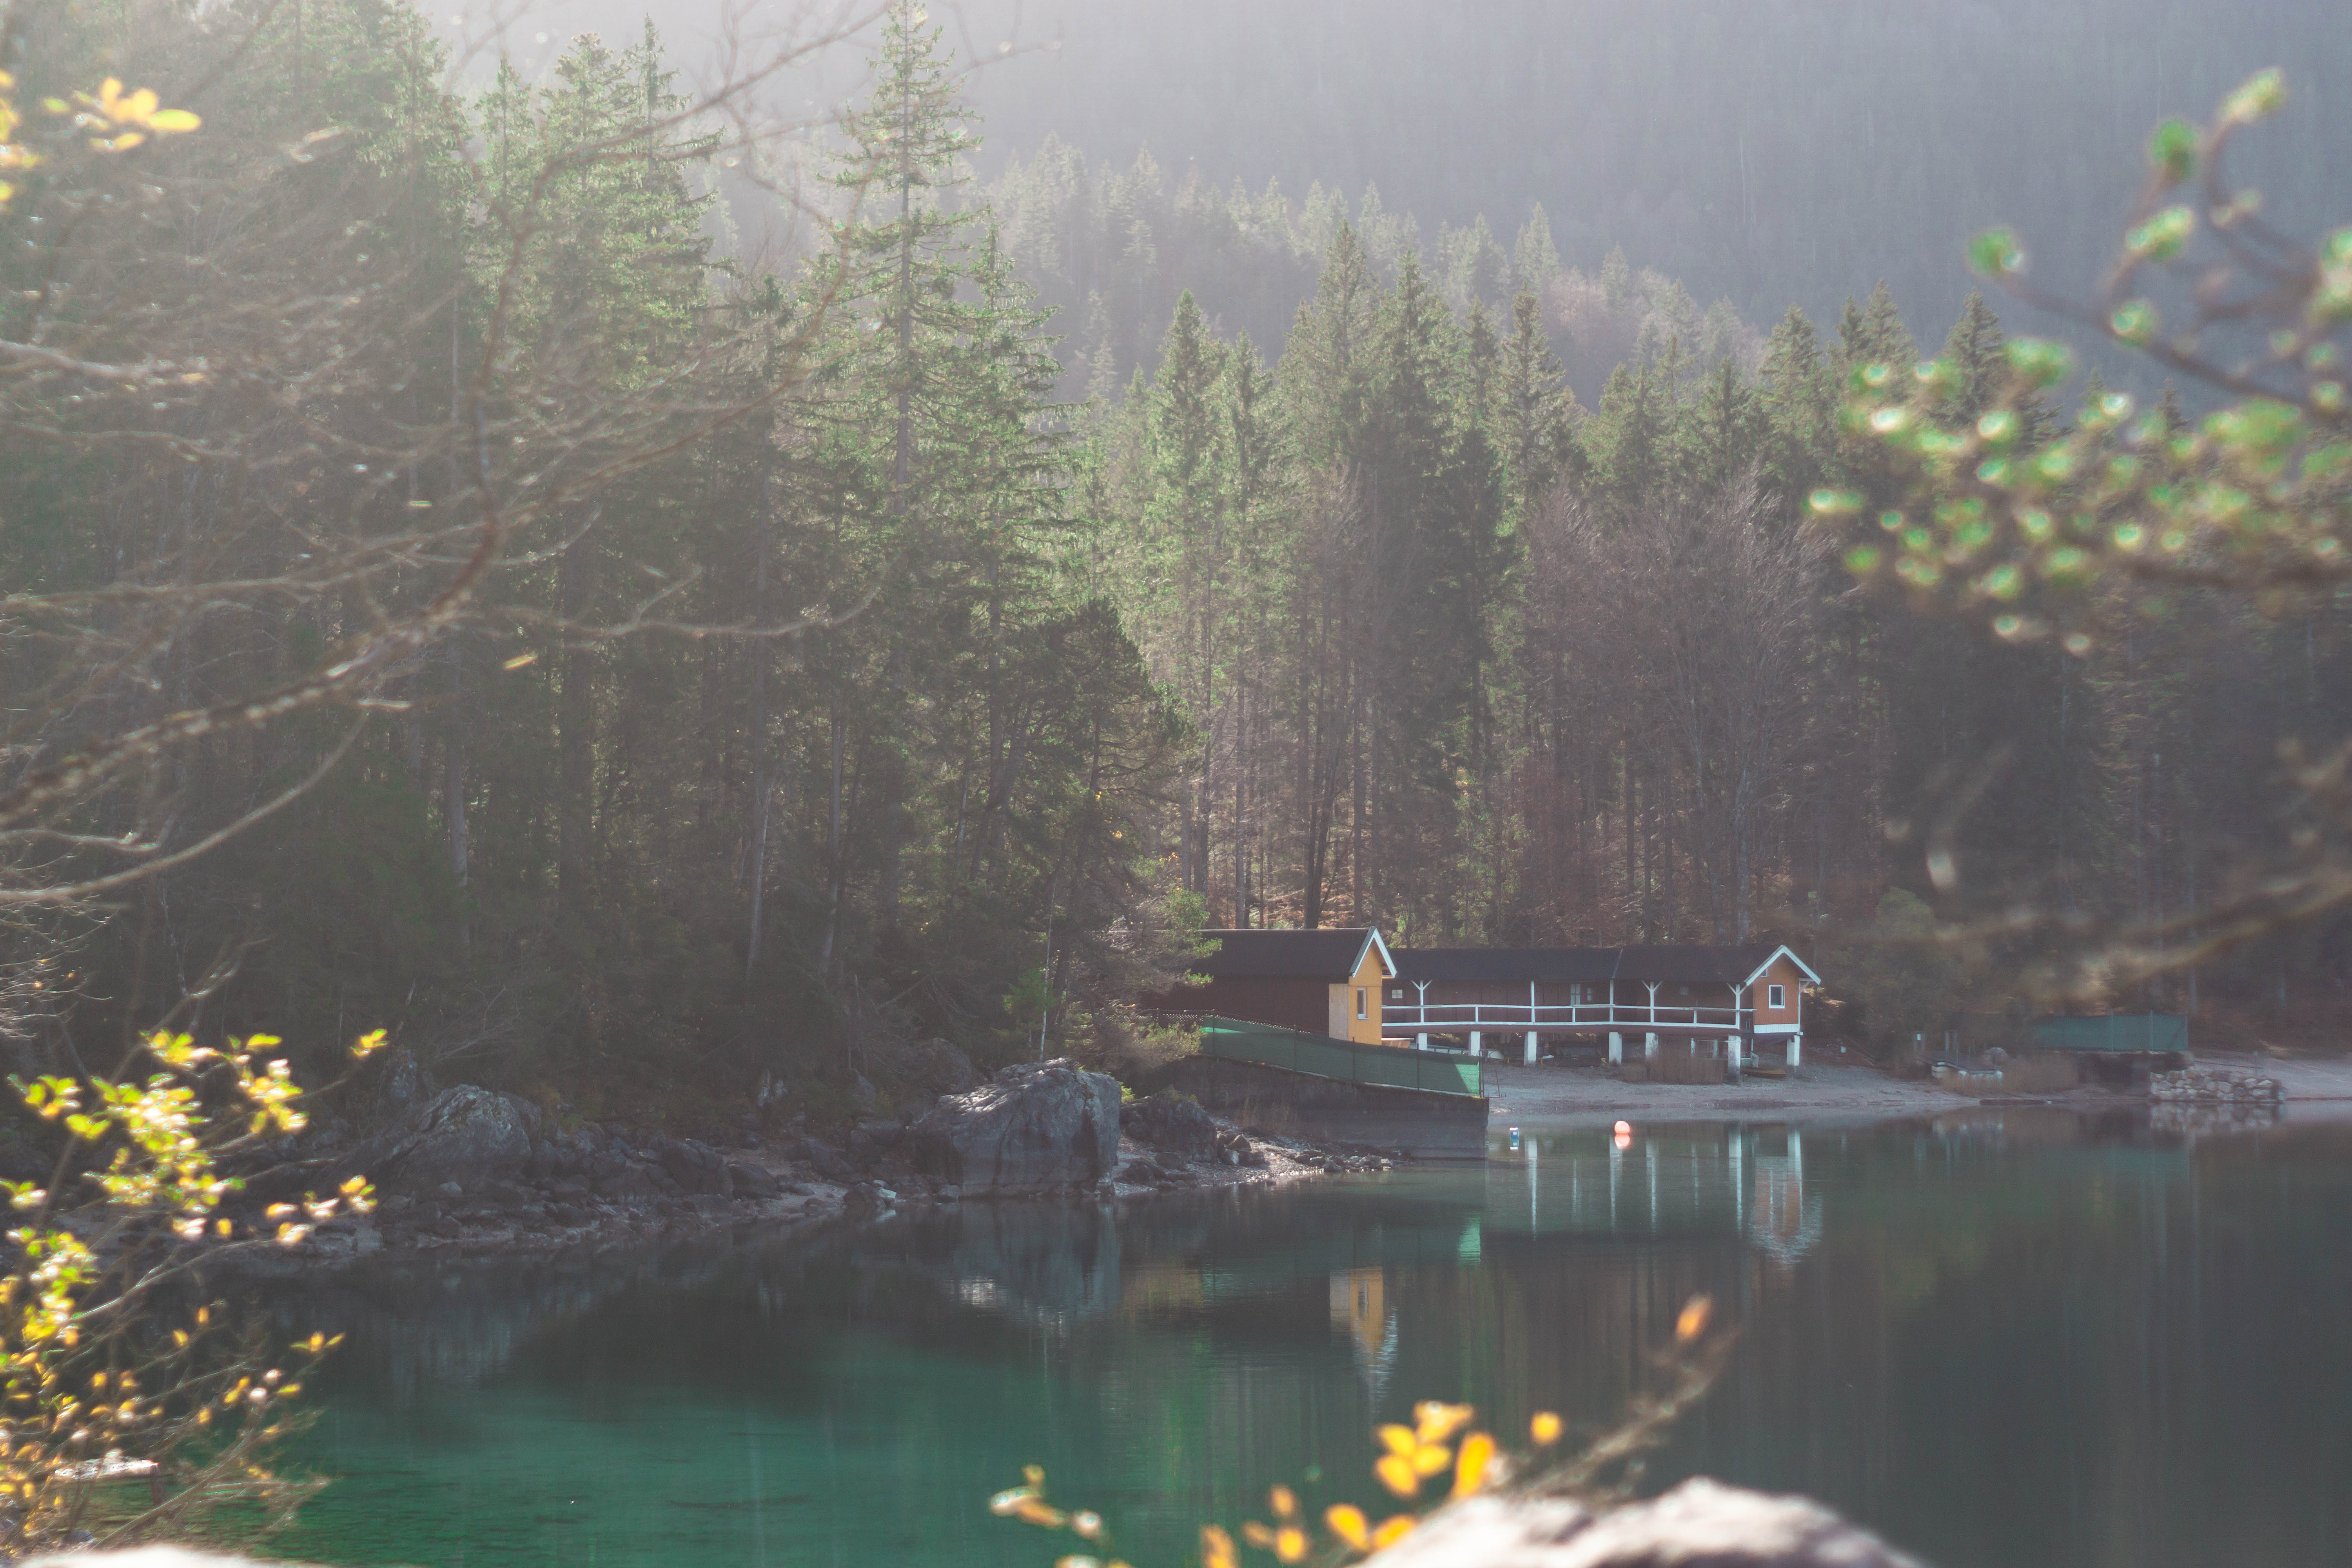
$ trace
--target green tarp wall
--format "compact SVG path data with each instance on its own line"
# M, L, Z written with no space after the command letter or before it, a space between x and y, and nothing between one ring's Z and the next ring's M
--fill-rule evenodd
M1201 1024L1201 1053L1204 1056L1261 1064L1347 1081L1474 1097L1482 1094L1480 1063L1439 1053L1367 1045L1211 1016Z
M2032 1029L2045 1048L2077 1051L2181 1053L2189 1051L2188 1019L2182 1016L2150 1014L2046 1017L2033 1021Z

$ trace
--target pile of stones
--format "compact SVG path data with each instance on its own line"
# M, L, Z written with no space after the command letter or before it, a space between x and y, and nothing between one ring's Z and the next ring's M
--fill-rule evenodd
M2158 1101L2276 1105L2283 1096L2277 1079L2240 1068L2194 1067L2152 1076L2151 1093Z

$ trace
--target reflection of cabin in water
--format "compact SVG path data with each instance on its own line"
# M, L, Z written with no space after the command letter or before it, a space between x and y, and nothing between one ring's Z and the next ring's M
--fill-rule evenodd
M1143 997L1144 1005L1154 1010L1213 1015L1376 1046L1381 1038L1382 990L1396 975L1391 957L1376 927L1299 929L1210 929L1199 934L1218 943L1215 951L1188 966L1204 983Z
M1459 1043L1478 1055L1503 1045L1500 1036L1516 1037L1528 1063L1536 1060L1544 1037L1605 1037L1611 1061L1623 1060L1628 1036L1645 1056L1655 1057L1662 1039L1690 1042L1693 1049L1752 1051L1760 1042L1780 1043L1791 1066L1801 1059L1803 987L1821 978L1786 945L1534 949L1397 949L1382 1016L1386 1032L1429 1049L1433 1040Z

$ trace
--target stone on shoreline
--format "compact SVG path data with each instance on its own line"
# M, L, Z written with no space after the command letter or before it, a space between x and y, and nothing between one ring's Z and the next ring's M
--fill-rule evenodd
M1067 1059L1006 1067L988 1083L964 1093L945 1096L907 1131L906 1143L918 1168L959 1189L963 1199L1034 1193L1094 1184L1111 1171L1118 1151L1120 1093L1117 1081L1107 1074L1084 1071Z
M1809 1498L1760 1493L1697 1477L1654 1500L1631 1504L1597 1516L1575 1502L1560 1499L1502 1495L1477 1496L1442 1509L1399 1543L1366 1560L1366 1568L1921 1568L1921 1563Z

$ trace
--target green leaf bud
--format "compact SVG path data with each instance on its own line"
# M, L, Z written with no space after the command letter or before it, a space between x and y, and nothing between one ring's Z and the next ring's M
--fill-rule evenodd
M2011 230L1997 228L1981 232L1971 240L1968 248L1969 263L1975 271L1987 276L1997 277L2021 272L2025 265L2025 254L2015 234Z
M2045 340L2021 338L2011 341L2006 347L2006 353L2013 371L2039 388L2047 388L2063 382L2073 374L2074 363L2072 353L2064 345Z
M2222 105L2223 119L2234 124L2248 124L2267 117L2284 105L2286 94L2283 73L2274 68L2257 73L2226 97Z
M2137 258L2159 262L2170 260L2179 253L2195 233L2196 216L2192 209L2182 204L2161 210L2126 233L2126 247Z
M2176 184L2191 177L2197 166L2199 136L2196 127L2188 121L2176 118L2161 123L2151 136L2148 154L2150 163L2168 182Z
M2157 335L2159 324L2158 313L2151 302L2143 299L2131 300L2117 308L2111 317L2109 325L2114 335L2129 343L2143 346L2153 341Z

